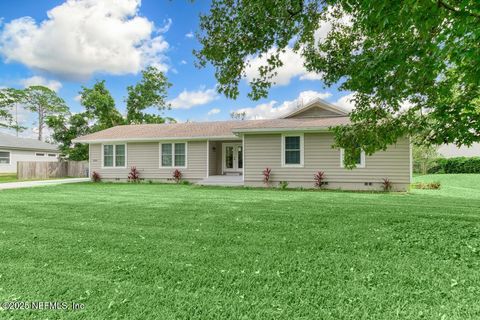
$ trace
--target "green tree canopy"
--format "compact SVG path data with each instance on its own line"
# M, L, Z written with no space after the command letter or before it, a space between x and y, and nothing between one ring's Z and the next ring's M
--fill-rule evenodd
M2 88L0 91L0 127L13 128L20 130L22 127L18 125L18 124L14 118L13 110L17 104L21 103L24 98L24 91L12 88Z
M80 102L85 108L87 117L94 120L94 126L96 127L96 131L102 130L125 123L125 121L120 113L115 106L115 102L109 91L105 85L105 80L95 82L92 88L82 87L80 94Z
M136 85L127 87L128 95L126 99L127 111L127 123L131 124L152 123L164 123L166 119L158 115L151 114L147 114L144 112L147 108L154 107L160 111L170 108L166 101L167 95L167 91L171 86L164 74L156 68L151 66L142 71L142 79ZM168 118L171 122L174 119Z
M38 134L38 140L42 140L43 136L43 131L48 117L66 113L68 112L68 108L63 99L59 97L53 90L43 86L30 86L24 90L24 94L23 103L25 108L37 114Z
M368 154L384 149L404 135L420 136L422 144L454 143L458 145L469 145L480 138L480 2L476 0L425 0L387 1L353 0L213 0L209 13L201 17L199 39L203 48L195 52L200 66L212 63L219 84L218 90L231 98L238 97L240 81L245 77L249 59L259 55L267 55L267 63L259 68L259 76L251 81L250 98L257 99L267 96L277 69L284 64L281 59L283 50L292 50L302 56L306 70L320 74L327 86L338 84L339 89L355 93L355 108L351 114L352 125L335 128L336 146L346 148L346 165L352 166L360 146ZM327 35L320 32L327 29Z
M91 133L93 130L89 124L90 119L88 113L84 112L82 113L74 114L69 116L61 115L49 117L47 120L47 124L53 131L52 137L55 142L59 144L60 150L63 156L68 156L69 159L79 161L88 159L88 145L84 144L72 144L72 140L77 137Z

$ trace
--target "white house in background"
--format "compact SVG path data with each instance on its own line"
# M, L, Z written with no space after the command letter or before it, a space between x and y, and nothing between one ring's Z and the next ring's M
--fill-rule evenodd
M459 148L455 145L451 144L447 144L439 146L438 151L438 153L442 156L446 158L459 157L480 157L480 143L475 143L470 147L463 146Z
M58 161L59 152L58 150L58 146L33 139L19 138L8 134L0 133L0 173L13 173L17 171L17 161L47 161L54 162Z

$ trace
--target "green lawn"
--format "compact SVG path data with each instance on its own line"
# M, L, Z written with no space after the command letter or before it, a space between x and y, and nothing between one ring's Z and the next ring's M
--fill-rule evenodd
M0 183L12 182L16 182L17 180L17 178L16 173L7 173L3 174L0 174Z
M480 319L480 175L419 176L415 180L442 181L441 190L415 190L410 193L356 193L213 188L150 184L80 184L0 191L0 301L58 301L84 303L83 311L0 311L0 319L340 319Z

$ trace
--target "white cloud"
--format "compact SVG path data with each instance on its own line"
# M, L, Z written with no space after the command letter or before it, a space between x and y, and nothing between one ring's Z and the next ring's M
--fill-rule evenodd
M21 83L24 87L35 86L37 85L46 87L56 92L58 92L62 86L62 85L59 81L55 80L49 80L44 78L40 76L34 76L29 78L23 79L20 81Z
M304 58L298 53L288 46L284 52L280 53L280 59L284 65L274 71L278 74L273 76L272 81L277 85L288 85L292 78L298 77L302 80L317 80L321 79L321 75L307 71L304 66ZM250 82L259 76L259 68L262 66L267 65L267 58L276 53L276 49L270 49L267 53L262 56L251 57L247 62L245 71L246 79Z
M189 91L185 90L180 93L177 97L169 101L173 109L189 109L194 106L203 105L215 100L218 99L218 95L215 89L213 88L211 89L202 89L195 91Z
M188 32L190 33L185 34L185 37L189 38L193 38L194 36L193 32Z
M167 21L165 27L156 29L154 23L144 17L137 15L141 0L68 0L47 12L47 19L38 23L31 17L23 17L6 23L0 33L0 52L5 58L6 62L19 62L31 68L41 70L62 77L78 79L88 79L93 73L101 72L119 75L138 72L141 68L147 65L154 65L166 72L168 68L165 53L170 46L160 34L169 28L171 21Z
M181 59L180 64L184 65L188 63L187 62L186 60L182 60Z
M353 98L355 97L355 93L351 93L349 94L348 94L339 98L334 104L348 111L350 111L354 109L354 103Z
M309 90L311 91L304 91L300 93L297 99L283 102L279 104L277 101L273 100L269 102L257 105L256 107L250 108L243 108L235 111L238 112L246 112L246 119L269 119L276 118L280 117L309 102L316 98L325 99L331 96L331 93L325 92L319 92Z
M291 46L287 46L284 51L280 53L279 58L283 62L283 66L275 70L277 74L273 76L272 80L275 84L280 86L289 84L292 79L297 77L301 80L321 80L323 75L315 72L308 72L304 66L305 60L301 54L302 48L296 53ZM334 14L334 10L331 6L327 11L327 21L322 21L317 29L314 33L315 44L324 41L332 29L332 23L334 22L346 25L352 25L352 17L348 15L343 15L339 21ZM254 79L259 77L259 67L267 65L267 58L277 53L276 49L272 48L265 54L261 56L254 56L249 58L246 62L246 79L250 82Z
M209 115L213 115L217 114L221 112L221 110L217 108L214 108L210 110L207 114Z

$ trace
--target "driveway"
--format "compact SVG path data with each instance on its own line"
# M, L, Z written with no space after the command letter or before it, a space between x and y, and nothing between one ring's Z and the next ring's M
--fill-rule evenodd
M43 186L62 184L72 183L85 182L89 181L89 178L70 178L66 179L47 180L35 181L25 181L19 182L1 183L0 186L0 190L10 189L25 188Z

